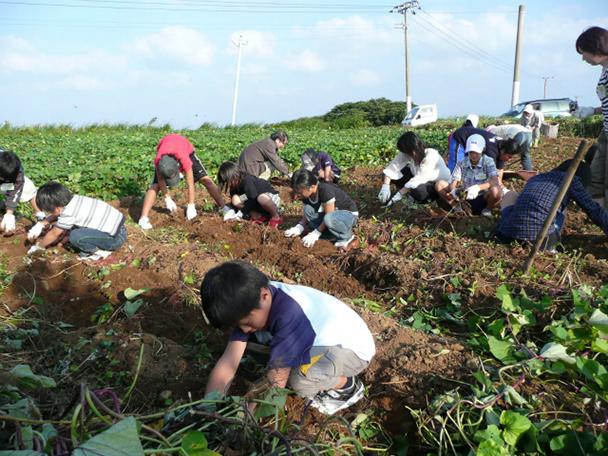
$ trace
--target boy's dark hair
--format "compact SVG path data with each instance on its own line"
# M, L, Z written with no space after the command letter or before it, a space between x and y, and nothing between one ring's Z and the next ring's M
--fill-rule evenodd
M210 323L217 328L233 327L253 310L260 308L260 292L262 288L268 288L269 280L267 276L250 264L242 261L229 261L215 267L208 271L203 279L200 290L202 308Z
M425 156L425 151L426 147L423 141L413 132L407 131L400 136L397 142L397 146L398 150L407 155L413 158L416 164L420 164Z
M302 156L306 156L310 159L312 163L316 164L317 163L319 159L318 157L320 152L313 148L308 148L303 152Z
M576 49L578 53L588 52L597 55L603 55L608 56L608 30L597 26L595 26L587 29L576 39Z
M499 140L498 143L499 151L508 155L516 155L519 151L519 147L518 143L512 138L509 139Z
M36 205L42 210L46 212L52 212L59 207L65 207L73 199L73 194L63 185L57 182L49 181L38 189L36 196Z
M475 127L470 119L466 119L461 126L461 128L464 127Z
M289 137L288 139L288 134L283 130L276 130L278 131L272 133L269 137L273 140L277 140L277 139L286 144L287 144Z
M234 162L226 161L219 167L217 176L218 184L223 191L229 191L232 185L238 185L242 179L244 172Z
M21 164L20 160L17 155L13 152L8 150L0 150L0 181L8 183L13 183L16 181L19 171L21 168Z
M296 191L309 188L314 185L318 184L318 179L312 172L305 169L299 169L292 174L291 185L292 189Z

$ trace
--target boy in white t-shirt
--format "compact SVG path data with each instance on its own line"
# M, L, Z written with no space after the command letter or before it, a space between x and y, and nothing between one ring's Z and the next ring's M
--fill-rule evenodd
M201 287L202 307L213 327L230 327L234 328L224 352L211 372L205 391L206 395L215 392L226 394L244 354L250 335L260 332L269 332L271 336L267 378L270 384L279 387L289 386L299 395L310 399L312 406L327 414L332 414L354 404L363 397L364 387L356 375L367 368L375 352L374 340L365 322L347 305L335 298L312 288L271 281L260 271L248 263L232 260L210 270L204 278Z

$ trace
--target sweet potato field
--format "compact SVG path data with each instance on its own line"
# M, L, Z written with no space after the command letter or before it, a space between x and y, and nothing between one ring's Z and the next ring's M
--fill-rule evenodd
M377 202L382 167L394 154L400 128L292 131L284 155L294 168L304 147L328 150L344 170L343 188L356 199L361 213L355 245L345 253L324 240L307 250L298 239L288 239L279 231L241 221L224 223L204 188L196 193L200 217L187 222L183 214L187 199L183 189L177 193L178 215L172 217L158 201L150 216L154 229L145 233L136 225L157 141L170 130L152 128L100 126L76 130L65 128L0 128L0 145L19 153L28 175L38 184L57 179L76 192L109 200L128 217L128 242L106 262L94 264L80 263L74 254L58 246L28 261L26 231L32 224L23 205L16 235L0 239L0 455L287 455L291 454L384 455L608 455L608 241L575 205L569 208L562 247L557 254L539 253L528 276L520 272L530 250L529 246L496 244L490 235L498 218L468 217L443 212L434 205L382 209ZM362 315L376 338L377 355L361 377L367 389L363 401L331 418L320 414L286 390L264 389L258 382L264 375L264 354L248 351L228 398L202 399L206 380L226 341L226 334L207 326L199 308L198 288L205 271L229 258L252 262L274 279L311 286L343 299ZM270 133L269 129L251 127L186 131L211 174L225 159L236 158L245 145ZM580 138L564 137L545 141L531 153L536 168L546 171L574 154ZM272 181L286 203L283 230L297 223L302 209L298 202L290 202L287 181L277 177ZM420 130L423 139L444 153L447 146L447 129ZM519 190L523 181L509 180L506 185ZM251 401L259 403L253 413L245 405Z

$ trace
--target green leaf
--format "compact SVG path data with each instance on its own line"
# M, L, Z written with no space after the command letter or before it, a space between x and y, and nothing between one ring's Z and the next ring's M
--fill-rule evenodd
M598 337L593 341L591 347L593 351L600 353L608 354L608 340L601 338Z
M263 400L264 402L259 404L254 413L257 419L275 415L277 410L283 410L285 406L287 395L289 390L282 388L272 387L265 393Z
M583 432L570 432L556 436L550 440L550 448L557 454L571 456L587 456L589 449L593 446L595 439L592 434Z
M144 456L144 452L138 436L137 423L133 417L129 417L117 423L102 433L95 436L79 446L73 451L72 456L89 456L93 454L97 455L112 456Z
M481 431L477 431L474 436L474 440L478 442L482 442L484 441L491 440L496 442L502 445L504 442L501 435L501 431L499 430L498 426L492 424L485 429Z
M21 364L14 367L9 373L18 383L20 387L32 389L39 388L52 388L56 387L56 382L50 377L34 374L29 365Z
M511 364L516 361L513 355L514 350L513 347L513 343L507 340L500 340L492 336L487 336L489 347L491 352L494 356L505 364Z
M575 358L567 354L566 349L563 345L553 342L549 342L543 347L540 352L540 356L546 359L553 361L561 361L565 362L569 364L573 364L576 362Z
M10 450L8 451L0 451L0 456L48 456L44 453L42 453L32 450Z
M592 314L588 322L594 327L600 330L600 331L608 333L608 315L605 314L598 309L596 309Z
M504 426L503 435L504 440L511 446L515 446L520 436L526 432L532 425L531 421L526 417L516 412L510 411L502 411L500 418L500 423Z
M604 366L598 362L592 359L588 359L580 357L576 357L576 365L579 370L584 376L590 380L595 381L600 387L604 388L608 387L608 372Z
M151 289L147 288L144 288L136 290L133 289L129 287L122 292L127 300L132 300L140 295L149 291Z
M493 440L486 440L480 444L474 456L509 456L512 454L504 443L500 444Z
M204 451L208 448L208 442L205 436L202 432L198 431L191 431L186 434L182 440L181 447L184 452L189 456L202 456Z
M126 302L123 306L123 310L128 317L132 317L139 309L144 303L143 299L139 299L135 301L130 301Z

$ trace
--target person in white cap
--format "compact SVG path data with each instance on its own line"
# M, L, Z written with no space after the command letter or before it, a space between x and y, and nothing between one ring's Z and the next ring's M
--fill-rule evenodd
M479 123L479 116L476 114L471 113L466 117L465 121L462 126L471 126L475 128L477 128Z
M470 205L474 215L480 214L488 217L492 215L491 210L501 201L502 193L498 177L498 172L494 160L483 153L486 146L486 142L482 135L474 134L467 139L465 151L466 155L464 159L457 164L451 176L451 182L441 180L436 183L436 189L440 197L440 205L450 209L457 206L459 197L460 192Z
M533 147L537 147L540 137L540 132L541 126L544 122L544 116L540 110L536 110L532 104L527 104L524 108L520 122L521 125L529 129L532 133L532 137Z

